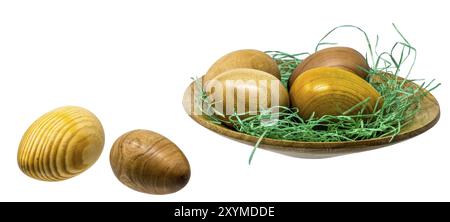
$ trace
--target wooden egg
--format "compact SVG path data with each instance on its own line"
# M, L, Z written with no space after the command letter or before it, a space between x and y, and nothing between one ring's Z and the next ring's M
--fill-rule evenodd
M190 166L188 160L180 149L172 141L157 133L146 130L134 130L123 135L116 140L110 152L110 163L115 176L124 184L130 188L142 192L152 194L167 194L176 192L184 187L188 182L190 178Z
M222 57L213 64L210 68L207 73L203 78L204 83L214 78L224 72L232 69L241 68L247 68L259 70L266 72L280 79L280 72L277 64L270 56L263 52L256 50L249 49L245 49L232 52Z
M81 107L68 106L56 109L45 114L33 123L24 134L19 146L18 155L18 164L21 170L27 175L33 178L46 181L58 181L67 179L75 176L86 170L97 161L102 151L105 139L103 127L95 115Z
M293 72L289 80L289 87L291 87L297 77L306 71L314 68L321 67L338 67L340 68L356 74L364 79L367 77L367 72L363 70L371 70L364 56L357 51L351 48L345 47L332 47L320 50L307 57L304 61L301 62Z
M261 109L267 109L276 106L289 106L289 95L287 90L277 78L270 74L259 70L242 68L227 71L217 76L206 85L206 92L210 95L210 99L215 103L214 105L218 115L217 116L225 120L236 111L239 114L247 113L249 115L255 115L259 113Z
M334 67L321 67L308 70L298 77L293 84L290 90L290 95L292 106L298 108L300 116L306 119L310 117L315 111L315 117L321 117L325 115L340 115L354 106L368 98L370 99L365 108L365 113L370 113L374 111L377 101L381 95L368 83L357 75L342 69ZM354 113L360 111L356 109ZM381 101L378 107L381 107Z

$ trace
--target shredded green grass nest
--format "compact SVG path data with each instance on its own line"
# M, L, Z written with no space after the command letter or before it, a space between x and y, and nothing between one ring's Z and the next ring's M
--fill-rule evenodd
M366 32L357 26L346 25L336 27L326 34L317 44L316 51L323 45L336 45L325 41L329 35L339 29L346 28L354 29L362 33L368 46L366 58L372 69L368 71L367 81L381 94L383 101L381 107L374 109L374 113L364 114L364 110L369 98L340 115L336 116L328 115L315 119L314 114L306 120L300 117L296 108L280 107L264 110L260 114L245 118L241 118L244 114L234 113L227 122L232 124L236 131L260 138L250 156L249 163L251 162L254 152L263 138L310 142L334 142L363 140L384 137L391 137L391 140L400 133L401 129L412 122L415 115L420 111L422 99L431 91L441 84L433 84L434 80L428 83L421 80L408 79L416 59L416 50L399 31L395 25L393 25L401 40L395 43L389 51L378 52L378 35L374 46L372 45ZM267 53L277 62L281 73L281 81L286 86L290 75L297 66L309 53L290 54L277 51L268 51ZM201 84L197 84L198 89L201 93L196 99L196 103L205 115L218 124L224 123L214 116L214 101L210 101ZM407 66L407 75L403 79L398 76L401 70L406 69L402 66ZM347 115L355 110L360 110L357 114Z

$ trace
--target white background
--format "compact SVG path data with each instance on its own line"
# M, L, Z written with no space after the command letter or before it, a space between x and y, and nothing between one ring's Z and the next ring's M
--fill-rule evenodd
M450 201L450 149L448 143L448 96L450 92L448 66L449 39L448 22L450 18L445 1L424 2L420 1L375 1L364 3L360 1L244 1L240 0L214 1L183 0L147 1L60 1L15 1L0 2L0 139L0 201L433 201ZM334 158L315 160L293 158L258 149L251 167L246 163L252 147L222 137L199 126L184 113L181 103L183 91L190 82L190 77L202 75L217 58L233 50L248 48L294 52L312 51L319 39L334 26L348 24L360 25L373 37L380 33L382 47L387 50L398 37L391 26L392 21L396 23L403 33L418 50L418 58L413 77L431 79L435 78L443 84L434 94L440 102L442 114L440 122L429 131L413 139L382 149ZM89 109L99 117L106 131L106 146L98 162L83 174L63 182L41 182L25 176L19 169L16 162L17 147L23 133L33 121L47 111L63 105L78 105ZM156 131L173 140L184 152L190 161L192 174L189 184L178 193L162 196L149 195L133 191L120 183L113 174L109 164L109 153L111 145L118 136L137 127ZM338 40L358 49L362 41L355 32L337 36Z

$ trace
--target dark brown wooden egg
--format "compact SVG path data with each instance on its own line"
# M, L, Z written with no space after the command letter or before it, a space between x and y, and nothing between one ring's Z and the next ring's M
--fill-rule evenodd
M364 56L357 51L351 48L347 47L333 47L320 50L307 57L305 60L301 62L293 72L289 80L289 87L291 87L297 77L306 71L314 68L323 67L337 67L348 71L356 74L364 79L367 77L367 72L370 68Z
M114 173L121 182L130 188L142 192L152 194L168 194L176 192L183 188L188 182L190 178L190 166L188 160L180 149L172 141L157 133L146 130L134 130L123 135L116 140L110 152L110 163Z

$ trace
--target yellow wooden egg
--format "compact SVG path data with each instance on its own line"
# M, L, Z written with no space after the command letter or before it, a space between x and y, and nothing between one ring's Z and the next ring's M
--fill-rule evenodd
M189 182L191 172L189 162L183 153L175 144L165 137L157 133L146 130L135 130L127 133L118 138L111 149L110 156L110 163L116 177L124 184L130 188L142 192L152 194L167 194L179 191Z
M289 95L287 90L282 84L280 80L268 73L259 70L242 68L227 71L213 78L206 86L206 90L215 106L217 116L225 120L236 111L239 114L248 114L244 116L256 115L263 109L268 109L274 106L289 106Z
M298 108L300 116L307 119L315 112L315 117L321 117L325 115L339 115L368 98L370 99L365 108L365 113L370 113L374 111L377 101L381 96L369 83L355 74L339 68L333 67L321 67L307 70L297 78L289 90L292 106ZM381 98L378 107L381 107ZM355 110L354 113L361 110Z
M358 75L359 76L364 79L366 78L367 74L366 70L369 70L370 68L364 56L357 51L351 48L347 47L332 47L320 50L314 53L309 56L297 66L290 77L289 82L289 86L290 88L298 76L299 76L306 71L314 68L323 67L337 67L348 71Z
M250 49L245 49L232 52L222 57L213 64L203 78L204 83L214 78L224 72L227 71L238 68L247 68L254 69L266 72L280 79L280 72L277 64L270 56L265 53L261 51Z
M105 140L103 127L100 122L94 114L84 108L72 106L67 106L56 109L45 114L34 122L28 129L23 136L18 149L18 164L21 170L27 175L33 178L46 181L58 181L67 179L75 176L81 173L94 164L101 154Z

